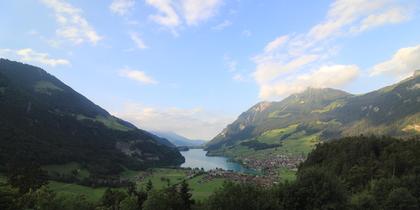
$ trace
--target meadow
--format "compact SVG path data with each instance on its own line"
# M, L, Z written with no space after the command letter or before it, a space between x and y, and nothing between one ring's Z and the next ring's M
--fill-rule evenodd
M152 172L126 170L121 174L121 178L129 179L135 181L137 187L145 189L148 182L151 181L154 189L163 189L170 185L180 184L186 178L188 183L192 193L193 199L200 200L204 200L216 190L222 186L225 180L220 178L211 180L210 181L204 180L204 175L200 175L187 180L186 170L180 169L157 168L151 170ZM59 195L84 195L88 201L96 202L100 200L107 187L100 187L96 188L84 186L76 184L59 182L55 181L50 181L48 185L51 189ZM52 170L47 172L51 173L52 171L57 172L58 169L62 169L62 172L69 173L74 170L75 166L74 164L67 164L59 166L47 166L42 168ZM145 176L143 175L148 174L142 181L136 181L136 176ZM5 177L0 177L0 182L4 182L6 181ZM118 190L125 191L125 188L112 188Z

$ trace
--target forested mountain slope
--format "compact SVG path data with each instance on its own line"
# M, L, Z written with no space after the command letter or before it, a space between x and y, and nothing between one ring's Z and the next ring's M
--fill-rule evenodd
M141 168L159 165L174 165L182 163L184 159L177 150L156 141L158 137L137 128L131 124L115 117L40 68L0 58L0 163L4 166L7 162L17 159L28 159L43 164L58 164L70 162L77 162L87 167L90 171L98 173L117 173L124 168Z
M417 70L414 75L396 84L362 95L353 95L339 90L329 89L319 89L309 88L304 92L292 95L279 102L261 102L240 115L236 121L229 125L206 146L211 154L224 153L229 150L264 149L279 146L292 144L298 149L312 147L318 142L348 136L353 136L363 134L387 135L397 137L412 137L420 134L420 74ZM304 149L306 153L310 149Z

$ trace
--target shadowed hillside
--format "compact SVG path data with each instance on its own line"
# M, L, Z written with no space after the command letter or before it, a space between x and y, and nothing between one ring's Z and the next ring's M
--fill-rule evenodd
M90 171L98 173L118 173L123 167L130 168L143 168L151 166L176 165L183 162L183 158L177 150L157 142L157 137L109 114L108 112L95 104L40 68L6 60L0 59L0 139L0 162L4 164L15 159L22 159L33 160L41 164L62 164L70 162L77 162L87 167Z

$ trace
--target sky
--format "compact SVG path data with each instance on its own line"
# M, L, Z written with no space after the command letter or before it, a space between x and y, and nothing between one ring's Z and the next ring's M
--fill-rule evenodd
M172 131L193 139L211 139L243 112L260 101L277 101L310 87L321 88L330 87L344 90L354 94L362 94L396 82L411 75L413 71L420 68L420 32L419 1L415 0L292 0L95 0L23 0L7 1L0 1L0 57L19 61L41 67L113 114L135 124L140 128L148 130Z

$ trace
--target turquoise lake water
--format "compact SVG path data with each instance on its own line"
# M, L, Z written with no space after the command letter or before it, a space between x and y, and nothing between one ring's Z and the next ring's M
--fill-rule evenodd
M225 157L206 156L206 152L202 149L191 149L188 151L181 151L181 153L185 158L185 163L184 163L180 166L186 168L188 167L193 168L203 168L207 171L213 169L220 168L226 170L232 170L237 172L250 173L254 172L254 171L245 167L238 163L229 161L229 159Z

